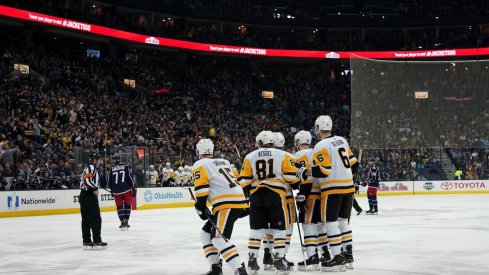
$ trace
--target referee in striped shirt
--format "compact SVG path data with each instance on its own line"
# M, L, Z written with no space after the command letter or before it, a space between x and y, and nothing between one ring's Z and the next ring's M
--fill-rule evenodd
M99 191L98 189L100 176L96 168L100 157L98 153L89 153L89 164L85 167L81 178L81 182L80 186L81 190L79 198L80 208L82 220L81 225L82 228L83 244L84 249L101 248L105 248L108 244L101 241L101 222L102 224L98 199ZM93 243L92 241L91 234L93 234Z

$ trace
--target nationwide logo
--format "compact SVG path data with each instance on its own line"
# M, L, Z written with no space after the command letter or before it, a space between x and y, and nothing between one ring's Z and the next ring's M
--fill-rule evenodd
M326 58L338 59L340 58L340 54L334 52L330 52L326 54L325 57Z
M430 190L431 190L435 188L434 184L431 182L427 182L425 183L424 183L423 187L425 188L423 189Z
M144 193L144 199L146 203L150 203L152 201L153 197L153 192L152 194L151 190L146 190Z
M19 208L20 206L20 197L14 193L13 194L8 196L7 199L7 205L9 210L15 210Z
M154 37L147 37L149 38L145 39L145 43L149 44L158 45L160 44L160 41Z

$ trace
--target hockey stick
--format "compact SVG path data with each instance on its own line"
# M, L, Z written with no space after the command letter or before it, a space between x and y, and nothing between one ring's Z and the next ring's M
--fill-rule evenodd
M294 209L294 213L297 226L298 230L299 238L300 238L301 248L302 253L304 262L304 267L306 272L308 271L307 266L305 252L305 246L303 242L302 236L300 228L299 221L297 213L297 204L296 207ZM294 200L295 203L298 201Z
M265 232L266 237L266 241L269 248L272 259L272 262L275 263L275 258L271 244L268 237L269 235L266 233ZM271 230L270 223L266 224L268 225L268 233L273 232ZM272 237L273 237L273 233L272 233Z
M238 149L236 145L234 147L236 151L239 158L240 160L241 158L241 156Z
M222 233L215 223L213 222L212 217L207 215L207 219L211 224L221 236L226 242L230 242L229 241ZM190 193L192 200L197 201L190 187L188 189ZM186 189L183 187L182 187L182 188Z

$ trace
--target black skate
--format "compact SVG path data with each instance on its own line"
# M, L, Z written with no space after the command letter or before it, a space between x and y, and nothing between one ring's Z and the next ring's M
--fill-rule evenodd
M289 268L286 261L285 262L285 257L279 258L277 254L274 257L274 266L276 269L275 275L285 275L289 274Z
M274 261L271 253L269 248L265 248L264 251L263 263L264 265L264 270L273 270L275 269L274 265Z
M361 210L357 211L357 215L360 215L363 211L363 209L359 209Z
M211 266L211 270L207 273L205 274L208 275L222 275L222 263L220 260L219 263L216 264L212 264Z
M254 258L252 254L249 254L248 269L249 270L251 274L258 274L258 272L260 268L258 264L257 263L257 258Z
M289 270L294 270L294 266L295 266L294 262L289 261L286 257L284 257L284 261L285 261L287 265Z
M372 212L373 215L378 215L378 209L376 206Z
M107 248L107 243L105 242L94 242L93 244L94 249L98 249L98 250Z
M243 263L242 266L236 270L235 270L234 274L237 275L248 275L248 274L244 265Z
M351 270L353 269L353 265L354 259L352 253L352 245L347 245L345 251L342 253L345 258L345 265L346 269L350 269Z
M319 263L319 258L318 254L315 254L307 259L306 260L306 264L304 264L304 261L298 262L298 270L304 271L313 270L318 271L320 270Z
M346 271L345 262L345 257L341 254L339 254L335 256L330 261L324 262L320 265L322 266L321 270L325 272L344 272Z
M84 242L83 245L83 249L86 250L92 250L94 246L94 243L92 242Z
M367 211L366 212L367 215L371 215L375 212L373 211L375 210L371 209Z
M125 226L128 230L130 227L130 226L127 219L125 221Z
M322 263L324 263L331 260L331 256L329 250L327 246L324 246L323 248L323 252L320 259L318 260Z

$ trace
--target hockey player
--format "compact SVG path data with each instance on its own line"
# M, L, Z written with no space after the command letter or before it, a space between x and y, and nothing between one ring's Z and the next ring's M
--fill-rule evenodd
M135 182L132 177L132 171L129 165L123 163L121 159L120 155L116 154L112 157L114 165L110 168L109 173L109 178L108 185L115 200L117 211L121 224L119 227L122 230L127 230L130 226L128 223L130 217L132 206L132 198L136 196L136 189Z
M327 233L332 253L332 260L321 262L322 270L327 272L344 271L348 268L353 269L352 240L352 233L348 221L350 216L353 200L354 190L352 168L354 174L358 168L358 163L356 158L351 151L347 141L343 137L333 136L331 132L333 123L329 116L319 116L315 122L315 131L320 140L314 147L313 161L314 165L309 169L301 167L299 173L303 179L310 175L318 179L321 189L321 220L326 223Z
M184 170L183 177L182 186L190 186L193 180L192 179L191 167L187 165L184 166Z
M202 220L207 221L201 232L201 239L203 246L204 253L208 261L211 265L211 269L206 275L222 275L222 265L219 259L219 253L234 271L236 275L240 275L247 274L246 269L240 258L236 246L229 241L231 237L234 224L237 219L247 215L248 205L242 189L239 185L231 170L230 163L226 159L213 158L214 145L210 139L201 139L196 146L196 150L200 160L193 165L193 171L196 199L195 207L198 214ZM212 206L212 214L209 210L206 205L208 201Z
M303 261L298 263L298 270L311 270L309 269L319 270L319 264L320 260L318 252L322 253L322 258L326 261L330 259L330 255L329 251L325 225L321 223L320 204L321 203L320 196L321 194L318 180L308 175L301 183L299 192L296 198L298 207L300 212L299 216L299 220L302 224L304 235L304 243L307 255L306 264ZM298 151L295 155L296 160L296 164L307 169L311 169L313 155L313 151L310 147L312 139L310 132L301 130L294 136L294 144Z
M273 247L274 253L274 265L277 270L277 274L288 274L289 269L284 259L285 255L286 231L289 222L288 213L286 205L286 183L293 185L298 184L300 180L297 175L297 170L292 156L285 152L274 148L274 134L270 131L263 131L255 138L259 148L246 156L243 163L243 167L240 173L240 184L244 188L245 194L249 194L250 204L250 219L249 258L248 267L255 275L259 269L257 262L258 253L262 237L266 229L272 229L274 241Z
M378 214L378 210L377 193L379 187L380 181L380 169L376 166L375 162L372 158L369 162L369 166L367 169L366 177L362 185L364 186L368 186L367 193L368 201L370 209L365 214Z
M286 241L285 254L286 256L290 246L294 223L296 222L296 207L291 185L288 183L286 183L286 196L287 208L289 219L289 226L286 230ZM285 139L284 135L280 132L274 132L274 146L276 149L283 150L285 143ZM294 263L289 261L285 256L284 259L287 263L288 267L292 270L294 266ZM267 248L265 248L264 259L267 254ZM294 158L291 154L290 157Z
M149 188L150 187L156 187L157 182L158 178L158 174L154 167L154 165L150 165L148 171L146 171L146 176Z
M182 186L184 181L185 174L184 169L182 166L179 166L179 167L175 174L176 174L175 179L176 186Z
M82 228L83 245L84 249L99 248L105 248L108 244L101 241L101 226L102 222L98 199L99 192L98 188L99 184L99 175L96 168L99 162L100 157L98 153L90 153L89 158L90 163L84 168L80 184L81 191L79 197L80 209L82 220L81 224ZM93 241L92 243L91 232L93 235Z
M171 163L167 162L162 170L163 178L163 186L174 186L174 178L171 176L174 175L174 171L171 167Z

